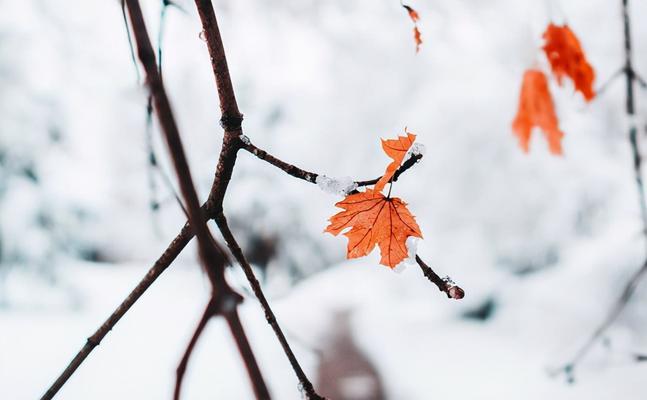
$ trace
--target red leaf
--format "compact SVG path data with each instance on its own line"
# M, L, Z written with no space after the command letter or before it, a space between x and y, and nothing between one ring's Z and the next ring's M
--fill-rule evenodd
M582 93L587 102L591 100L596 96L593 87L595 76L594 70L587 60L579 40L568 25L558 26L550 23L542 36L546 41L543 49L550 63L552 71L561 86L564 75L570 77L573 81L576 90Z
M520 95L518 112L513 122L513 129L519 140L520 146L525 152L529 152L529 144L531 132L534 126L541 128L549 144L549 149L552 154L562 154L561 141L564 134L559 129L558 122L548 84L545 74L539 70L530 69L525 72Z
M417 22L420 18L418 13L412 7L403 4L402 6L406 9L413 23L417 23Z
M414 32L414 41L416 45L416 53L418 53L421 45L423 42L421 36L420 30L418 28L417 23L420 19L418 12L408 5L402 4L402 6L407 12L414 25L413 34Z
M393 268L408 256L406 241L409 236L423 238L414 217L406 207L406 203L398 198L389 198L374 190L368 189L364 192L352 194L335 205L344 210L329 218L330 224L325 231L337 236L341 232L351 228L343 234L349 239L347 249L347 259L362 257L370 254L376 245L380 247L381 257L380 264Z

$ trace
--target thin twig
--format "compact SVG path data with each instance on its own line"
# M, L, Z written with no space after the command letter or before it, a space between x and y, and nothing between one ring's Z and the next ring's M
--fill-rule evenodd
M645 81L645 79L635 71L634 70L633 75L634 77L636 82L644 89L647 89L647 81Z
M415 259L422 271L425 277L431 282L437 286L440 291L445 293L447 297L452 299L459 300L463 298L465 294L464 290L459 286L454 284L454 282L447 278L444 279L437 275L433 269L426 264L417 254Z
M596 96L599 96L603 94L617 78L621 76L625 72L625 68L624 66L620 68L609 77L596 91Z
M224 256L224 252L218 245L209 232L198 199L175 119L173 115L155 59L154 52L145 25L138 0L126 0L133 31L137 45L138 56L146 72L146 81L152 95L155 108L173 163L187 210L190 225L196 235L201 262L212 284L212 297L209 309L214 308L214 314L223 315L229 323L236 314L236 306L243 298L230 288L225 279L224 272L227 261ZM268 399L270 395L255 358L249 349L249 344L244 330L241 326L232 332L238 345L240 355L245 365L255 394L257 399Z
M176 380L173 399L175 400L179 400L180 396L183 379L187 368L188 362L191 356L197 342L208 322L214 314L213 306L211 302L209 302L191 338L176 370Z
M131 292L104 322L93 335L88 338L86 343L47 391L41 398L41 400L47 400L52 399L87 357L134 304L151 285L166 269L175 259L194 235L188 224L186 224L144 277Z
M131 60L135 69L138 85L141 81L141 77L138 65L136 59L135 52L132 40L131 33L127 18L125 6L125 0L121 0L120 3L124 25L126 30L130 53Z
M647 271L647 261L641 267L629 280L622 291L621 295L603 321L584 344L578 351L570 362L565 365L562 369L566 374L569 381L574 381L574 371L576 366L592 347L603 335L606 331L619 317L633 295L641 279Z
M252 144L248 138L243 141L241 139L241 148L260 159L282 170L292 176L310 183L316 183L317 173L307 171L281 160Z
M259 148L250 142L248 138L244 138L246 139L241 141L240 147L260 159L282 170L292 176L310 183L316 183L316 179L320 174L304 170L294 165L281 160L275 157L264 150ZM414 165L423 157L422 154L414 154L401 165L395 173L392 179L392 182L397 181L401 174L406 171ZM356 181L357 186L360 187L373 185L377 183L381 177L378 177L370 180L360 181Z
M635 113L635 107L634 84L636 77L635 71L632 62L632 50L630 26L630 21L628 5L628 0L622 0L622 4L624 27L625 72L626 80L626 112L631 119ZM633 123L630 127L629 138L632 150L635 179L637 187L641 212L643 227L643 233L645 236L647 246L647 204L645 200L645 190L642 177L641 169L642 159L638 145L637 128Z
M408 159L398 168L389 182L396 182L400 176L414 165L420 160L422 159L423 155L421 154L414 154ZM380 177L365 181L360 181L356 182L359 187L368 186L376 184L381 178L381 175Z
M265 318L272 328L284 351L299 381L301 387L309 400L320 400L324 398L316 393L312 384L305 374L291 348L263 292L260 284L258 280L255 276L251 266L245 257L239 245L231 231L224 215L221 213L214 218L232 254L243 270L250 284L255 295L259 301L265 314Z
M201 20L205 40L210 57L220 102L221 116L221 124L224 129L223 142L214 180L207 204L210 213L210 217L214 218L227 244L244 271L248 280L266 315L268 322L272 327L306 395L313 400L324 399L315 392L312 384L303 371L283 334L254 274L228 227L222 209L223 200L234 169L237 153L243 143L241 139L243 118L238 108L230 76L225 52L214 9L211 0L194 0Z
M263 377L256 361L255 356L252 350L239 317L238 312L236 307L232 307L231 312L224 313L223 315L226 320L230 331L236 343L239 352L244 360L254 360L254 362L245 362L244 365L250 378L254 382L263 382ZM255 397L262 400L270 399L270 395L265 385L252 385Z
M598 340L603 336L606 331L618 318L632 297L639 282L647 271L647 261L645 261L639 269L631 276L619 298L600 325L596 329L571 360L557 371L564 373L569 382L574 382L574 372L578 364ZM634 83L637 78L632 62L632 49L628 0L621 0L623 17L624 37L625 65L622 69L626 79L626 113L630 119L635 115L635 106ZM637 130L636 124L631 124L629 131L629 140L632 152L634 175L640 208L646 250L647 248L647 205L645 197L645 190L641 172L642 158L639 149Z

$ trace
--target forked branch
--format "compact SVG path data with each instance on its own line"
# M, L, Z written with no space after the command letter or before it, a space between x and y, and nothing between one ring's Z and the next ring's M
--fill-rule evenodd
M197 239L201 263L212 284L212 297L205 312L205 316L218 315L224 316L230 326L254 390L257 399L269 399L269 393L253 353L250 348L247 337L238 320L236 308L243 298L232 290L226 282L224 272L227 261L224 252L213 238L208 230L193 182L180 135L162 80L160 72L156 63L154 51L149 38L138 0L126 0L127 6L136 43L138 56L146 73L146 82L150 91L157 116L172 159L181 192L185 202L190 225ZM204 328L205 321L198 328L192 339L191 350ZM180 375L175 389L179 399L179 388L182 384ZM239 325L233 326L237 320Z
M647 274L647 260L641 266L630 278L626 284L619 298L601 323L575 354L573 358L557 371L565 374L567 381L573 382L576 367L593 346L604 334L607 330L618 318L632 297L639 282ZM626 85L625 109L627 115L631 120L635 113L635 100L634 83L641 83L641 79L635 71L632 60L632 46L628 0L621 0L623 20L625 65L620 69L619 73L614 75L612 79L616 78L624 74ZM629 128L628 136L632 152L634 176L641 214L642 232L645 242L645 248L647 252L647 206L644 182L642 175L642 157L639 142L638 128L633 122ZM602 87L608 87L608 82Z

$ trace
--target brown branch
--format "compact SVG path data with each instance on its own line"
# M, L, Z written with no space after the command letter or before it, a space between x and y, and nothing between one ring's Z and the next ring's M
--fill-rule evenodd
M236 343L239 352L245 360L255 360L255 356L252 350L239 317L238 312L236 307L232 307L230 312L223 315L226 320L230 331ZM254 362L247 362L244 364L248 374L253 382L263 382L263 377L256 361ZM270 399L270 395L265 386L256 385L252 385L255 397L262 400Z
M193 182L181 139L162 80L145 24L138 0L126 0L138 52L138 56L146 72L146 80L152 96L158 119L168 147L186 206L190 225L194 232L198 242L198 248L202 264L212 284L212 297L207 310L213 309L213 315L223 315L230 324L236 313L236 308L243 298L233 291L226 282L224 272L227 261L224 254L208 230ZM269 393L255 358L251 352L247 338L241 325L236 330L232 330L242 359L246 367L253 389L257 399L269 399ZM194 334L195 341L201 335L202 328Z
M229 72L225 53L220 32L211 0L194 0L201 20L203 31L210 57L220 102L221 115L221 124L224 129L223 142L214 180L207 204L210 218L214 218L227 244L244 271L249 282L265 313L267 321L272 327L308 399L324 399L318 395L296 359L263 293L260 285L229 229L222 210L223 201L235 164L237 153L243 143L241 139L243 118L238 108Z
M240 147L258 158L282 170L292 176L310 183L316 183L316 179L320 174L304 170L296 166L281 160L275 157L264 150L259 148L250 142L248 138L245 138L245 140L241 140ZM395 173L391 182L397 181L401 174L402 174L418 162L423 157L421 153L413 155L402 164ZM356 181L357 186L360 187L373 185L377 183L382 176L370 180L360 181Z
M561 367L559 371L563 372L569 382L574 382L574 374L576 367L596 342L603 336L606 331L619 317L633 295L641 279L647 272L647 260L639 270L634 273L626 284L620 296L604 320L595 330L588 339L576 353L570 362Z
M151 285L166 269L175 259L193 236L192 231L187 223L144 277L131 292L104 322L93 335L88 338L86 343L47 391L41 398L41 400L51 400L94 349L112 329L116 324Z
M447 297L452 299L459 300L463 298L465 294L464 290L459 286L454 284L451 280L447 278L443 279L433 271L433 269L426 264L417 254L415 259L422 271L425 277L431 282L437 286L440 291L445 293Z
M252 288L252 290L259 301L265 314L265 318L272 328L284 351L299 381L301 387L309 400L322 400L323 398L316 393L312 384L305 374L294 354L263 292L260 284L258 280L255 276L251 266L245 257L240 247L232 233L225 217L222 213L214 217L216 223L222 234L225 241L234 257L242 268Z
M410 158L405 161L396 171L393 176L390 182L396 182L400 176L402 174L409 169L419 161L424 156L421 154L413 154ZM381 178L381 176L370 180L356 182L359 187L368 186L376 184Z
M316 183L316 179L319 174L307 171L279 159L254 145L246 138L245 140L241 140L241 148L260 159L282 170L293 177L304 180L310 183Z
M619 298L602 322L578 351L572 359L557 371L565 374L567 381L574 382L574 373L578 364L597 341L603 336L606 331L618 318L632 297L639 282L647 272L647 260L632 276L626 284ZM636 81L640 82L632 63L632 48L628 0L621 0L622 5L625 65L621 70L625 74L626 87L625 110L628 117L633 117L635 113L635 104L634 85ZM632 152L634 176L641 213L641 218L646 249L647 249L647 204L645 196L645 189L642 176L642 158L639 147L637 127L632 123L629 129L629 140Z
M229 309L226 305L237 304L239 297L226 283L222 274L224 270L224 253L215 242L203 221L207 218L222 217L222 204L234 167L238 150L243 147L241 126L243 117L238 109L230 78L223 46L213 8L209 0L196 0L216 80L222 113L221 122L225 132L214 181L207 201L200 210L197 206L197 198L179 136L164 89L150 41L146 32L138 1L127 1L138 47L138 55L147 73L147 81L168 146L171 152L183 195L187 204L185 212L193 224L188 223L133 291L94 334L48 391L42 399L51 399L103 338L156 279L171 263L192 237L194 228L198 237L201 259L214 288L214 294L210 303L217 304L216 311L225 317L235 338L253 384L255 395L259 398L270 398L265 386L239 320L235 308ZM323 399L316 392L298 363L265 298L259 283L227 226L224 237L228 231L230 237L229 246L233 243L238 250L238 259L265 311L267 320L274 330L298 378L302 388L309 399ZM257 148L257 156L263 153L263 159L296 177L314 183L317 175L301 170L274 157ZM394 179L413 165L421 156L414 156L396 172ZM358 182L359 187L374 184L379 178ZM195 342L202 332L195 332ZM134 11L138 23L132 21Z
M208 322L214 314L213 306L211 302L209 302L191 338L176 370L176 380L173 400L179 400L183 380L190 357L191 356L197 342Z

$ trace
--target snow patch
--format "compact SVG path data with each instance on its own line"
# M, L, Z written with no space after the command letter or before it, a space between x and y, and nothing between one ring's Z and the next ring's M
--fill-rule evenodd
M251 143L251 141L248 136L244 135L240 135L240 140L246 145L250 145Z
M424 156L426 152L426 148L424 144L417 142L415 142L411 147L409 151L410 152L410 156L416 156L421 155L419 156Z
M352 177L333 178L323 175L318 175L315 182L319 188L323 191L327 193L335 194L345 196L358 187L357 183L353 181Z
M415 264L416 262L415 258L416 258L418 244L419 242L419 238L413 236L409 236L406 241L405 245L408 251L408 257L401 262L393 268L393 272L399 273L403 272L407 267L409 265Z

